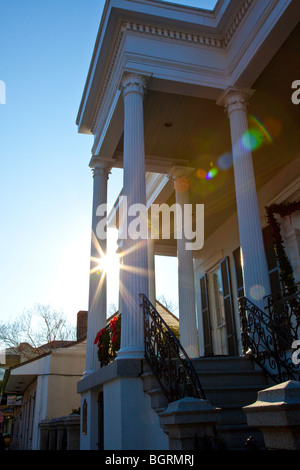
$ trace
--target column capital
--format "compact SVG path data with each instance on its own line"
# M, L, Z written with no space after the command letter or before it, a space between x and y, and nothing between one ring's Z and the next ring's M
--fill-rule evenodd
M175 180L175 179L185 177L185 178L190 179L191 176L194 170L194 168L185 166L178 166L174 165L170 170L169 177Z
M122 79L121 84L121 88L123 93L123 97L124 97L129 93L137 93L143 96L144 96L147 85L148 77L144 75L136 73L125 73Z
M100 158L93 156L90 163L90 167L92 168L93 176L93 177L103 175L108 179L109 175L111 172L111 165L110 163L100 159Z
M177 191L181 192L188 189L189 188L189 184L190 178L194 170L194 168L181 166L173 166L170 171L170 173L169 177L173 180L174 184L175 191Z
M246 111L249 99L251 98L255 91L251 89L246 89L234 87L228 87L220 96L217 101L217 105L224 106L225 110L229 116L232 111L241 110Z

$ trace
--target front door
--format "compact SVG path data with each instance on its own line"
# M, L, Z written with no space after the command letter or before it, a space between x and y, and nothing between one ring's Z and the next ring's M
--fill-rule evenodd
M216 266L203 276L200 280L200 288L202 317L205 355L228 355L233 356L237 355L237 342L234 313L231 290L231 285L229 265L229 258L226 257Z

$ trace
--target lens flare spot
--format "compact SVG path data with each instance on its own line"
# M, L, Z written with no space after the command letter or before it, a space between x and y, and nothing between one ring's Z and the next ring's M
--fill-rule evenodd
M222 170L226 170L230 168L231 167L233 163L232 154L228 152L229 153L225 153L220 156L217 162L217 166Z
M282 130L282 125L279 120L278 120L274 118L270 117L264 121L264 127L268 130L269 134L274 138L272 139L278 138Z
M262 299L265 295L265 290L263 286L259 285L255 285L251 287L249 292L252 299L256 300L257 301Z
M273 143L273 139L265 125L263 125L259 119L255 116L250 114L249 121L251 123L251 127L256 130L260 133L264 141L265 142L270 144Z
M245 150L252 151L257 150L263 144L264 138L262 134L259 130L255 129L250 129L244 133L242 137L242 144Z
M197 172L197 177L202 180L204 180L206 177L206 173L204 169L198 169Z
M209 180L213 178L217 175L218 171L218 169L214 167L206 174L206 179Z

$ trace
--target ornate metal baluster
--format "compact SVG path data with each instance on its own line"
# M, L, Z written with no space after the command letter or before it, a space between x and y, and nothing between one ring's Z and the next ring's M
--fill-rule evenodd
M140 294L141 305L143 309L144 321L145 345L145 357L159 382L169 402L175 401L188 396L203 399L206 399L198 377L190 359L182 346L168 326L144 294Z
M300 293L297 292L291 295L274 298L269 296L267 299L267 313L261 310L245 297L239 299L241 326L241 335L244 353L249 355L256 362L278 383L288 380L300 380L300 364L294 364L292 360L292 353L291 349L293 341L297 340L298 336L300 321L300 314L299 310L300 300Z

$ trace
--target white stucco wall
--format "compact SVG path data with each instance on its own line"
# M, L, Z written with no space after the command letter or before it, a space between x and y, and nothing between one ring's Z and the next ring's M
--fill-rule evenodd
M105 450L147 450L151 449L162 450L168 450L168 438L160 426L158 416L151 407L150 398L143 390L143 384L141 378L119 378L103 385L105 407L104 414L104 427L105 431L104 444Z

